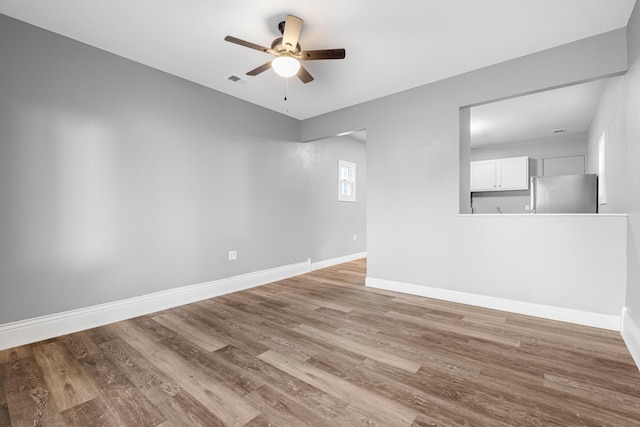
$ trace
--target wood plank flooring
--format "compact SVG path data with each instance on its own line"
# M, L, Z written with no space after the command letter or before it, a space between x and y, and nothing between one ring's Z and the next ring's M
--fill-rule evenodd
M81 332L0 352L0 426L508 426L640 426L640 375L618 333L373 289L364 287L366 260L360 260L248 290Z

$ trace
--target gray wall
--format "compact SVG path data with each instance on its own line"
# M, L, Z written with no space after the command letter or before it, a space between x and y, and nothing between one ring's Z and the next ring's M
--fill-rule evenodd
M626 218L524 215L482 216L462 216L458 214L463 193L468 194L468 170L461 170L459 165L468 147L461 147L459 136L460 107L472 105L623 72L626 68L626 31L622 29L420 87L304 121L302 125L302 140L311 140L349 130L367 128L368 197L367 228L368 280L383 280L389 283L403 283L607 314L619 314L624 300L626 281Z
M548 139L490 146L471 149L470 156L471 161L525 156L529 156L529 176L543 176L543 159L548 158L587 154L587 140L586 136L569 137ZM525 208L530 202L530 190L521 191L487 192L478 192L472 193L472 199L473 213L477 214L488 213L495 214L499 206L501 213L530 213ZM463 164L461 168L467 166Z
M598 207L600 213L627 213L626 203L627 193L627 148L628 143L627 128L627 112L628 80L626 76L607 79L603 87L601 97L589 131L588 140L588 154L587 173L598 173L599 151L599 140L604 132L606 136L606 171L607 203Z
M625 77L625 103L626 114L624 120L628 142L627 147L627 180L626 203L628 215L628 250L627 254L628 264L627 274L628 282L626 301L631 316L635 321L640 326L640 166L640 114L640 5L637 1L627 28L629 71Z
M300 144L300 122L23 23L0 14L0 324L290 264L310 259L317 261L365 250L365 238L353 243L353 229L364 237L364 218L351 215L347 226L335 200L323 216L323 203L315 200L320 183L336 188L337 172L328 171L323 162L336 164L341 152L336 142L329 153L323 144ZM238 260L230 263L227 251L238 250ZM317 240L328 242L321 248L316 248ZM348 143L348 156L356 152ZM347 227L351 240L344 238ZM331 228L332 220L341 227Z
M46 314L295 262L324 254L314 251L312 177L309 168L312 146L292 141L313 141L347 131L367 129L366 169L368 277L615 315L625 298L637 317L640 310L640 174L629 166L629 235L624 220L615 217L493 216L458 216L462 195L468 192L468 170L458 167L468 153L468 141L459 142L460 106L472 105L622 72L629 56L627 133L630 140L638 141L638 6L629 27L338 111L299 123L293 120L29 26L0 16L0 246L0 323ZM632 166L640 160L639 144L628 144L628 160ZM238 249L240 258L232 264L226 260L228 249Z
M309 151L313 172L310 191L311 198L310 217L310 222L314 227L311 253L313 261L321 261L336 257L354 254L366 251L366 203L367 189L366 142L347 136L342 136L317 141L309 143ZM337 202L337 172L338 160L345 160L356 164L356 202Z

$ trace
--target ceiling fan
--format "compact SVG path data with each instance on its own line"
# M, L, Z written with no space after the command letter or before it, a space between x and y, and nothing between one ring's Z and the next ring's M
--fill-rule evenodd
M300 64L300 61L332 59L344 59L346 54L345 49L336 49L314 50L303 51L298 41L302 28L303 20L293 15L287 15L286 20L279 23L278 27L282 37L274 39L269 48L230 36L225 37L226 41L274 55L274 59L246 73L247 75L255 76L271 68L278 74L284 77L290 77L296 74L303 83L308 83L314 80L313 76Z

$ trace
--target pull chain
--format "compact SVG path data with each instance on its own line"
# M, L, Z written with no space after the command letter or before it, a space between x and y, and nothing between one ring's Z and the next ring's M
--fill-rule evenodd
M289 80L287 77L285 80L285 92L284 101L288 101L287 100L288 84Z

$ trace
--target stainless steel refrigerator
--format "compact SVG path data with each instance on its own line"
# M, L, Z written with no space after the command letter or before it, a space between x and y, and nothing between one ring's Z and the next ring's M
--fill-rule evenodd
M567 175L543 177L531 177L531 205L533 213L597 213L597 174L582 174L580 175Z

